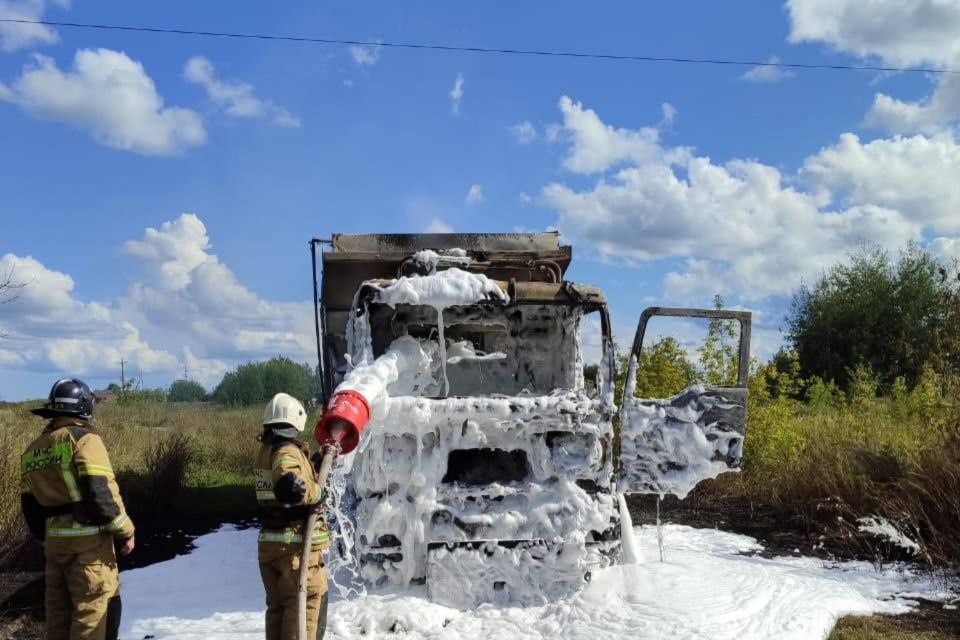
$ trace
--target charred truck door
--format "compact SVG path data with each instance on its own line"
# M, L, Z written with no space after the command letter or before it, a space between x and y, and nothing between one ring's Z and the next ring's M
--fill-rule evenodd
M738 469L741 462L745 429L750 343L751 313L739 311L650 307L643 312L634 338L621 409L621 446L617 481L619 491L626 493L674 494L682 499L701 480L715 477L725 471ZM738 322L740 339L736 383L730 386L691 385L670 399L644 399L635 397L637 370L648 322L654 316L688 317Z

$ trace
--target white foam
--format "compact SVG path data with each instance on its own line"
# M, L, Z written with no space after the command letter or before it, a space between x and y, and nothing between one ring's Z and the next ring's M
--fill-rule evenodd
M440 261L440 256L435 250L425 249L416 252L413 256L413 261L427 270L428 273L433 273L435 272Z
M506 304L510 298L495 282L484 275L468 272L455 267L427 276L410 276L401 277L379 291L376 297L376 301L393 306L401 304L430 306L439 309L459 305L468 305L484 300L492 300Z
M873 534L887 541L893 545L915 554L920 552L920 547L918 543L912 539L886 519L878 516L858 518L858 530L862 532Z
M560 540L584 566L568 565L568 586L581 582L588 562L593 568L611 561L601 553L613 543L591 544L587 551L583 540L586 532L603 532L617 524L617 507L611 494L590 494L576 482L584 479L604 488L610 485L612 462L603 452L603 442L612 438L611 408L604 399L591 399L582 391L559 391L539 396L422 398L435 370L433 353L452 364L477 359L502 359L506 353L480 354L466 341L452 343L450 355L445 355L437 342L403 337L395 341L382 357L372 360L371 344L350 343L358 365L337 389L359 389L370 401L372 416L353 460L339 471L336 486L347 486L342 477L349 472L349 485L361 499L354 514L356 547L348 576L360 575L368 584L405 587L427 576L427 544L434 541L461 542L476 540ZM477 488L444 482L450 454L457 450L493 450L521 452L530 472L522 482L492 483ZM471 283L455 296L437 282L452 271L411 279L402 287L390 284L377 295L381 302L427 305L473 300L488 295L492 281L461 272L454 281ZM512 601L534 602L554 593L532 578L533 565L514 571L529 578L525 584L509 583L508 592ZM560 336L573 328L578 316L537 313L536 319ZM477 573L476 584L460 586L466 597L473 597L492 587L496 567ZM353 340L370 341L369 312L353 318L349 334ZM561 349L530 349L548 358L562 357ZM498 567L514 563L519 555L505 552ZM463 566L463 554L450 553L448 558ZM546 364L531 369L555 372ZM366 558L361 569L355 562L357 556Z
M435 381L431 375L431 366L432 358L416 339L408 336L403 336L392 343L386 353L372 361L360 365L351 370L337 387L335 393L350 390L356 391L363 395L372 409L376 408L388 397L388 391L400 395L413 395Z
M413 255L413 261L419 265L429 274L435 273L440 266L446 266L467 267L471 264L472 260L464 249L457 248L440 251L435 251L430 249L426 249L418 251Z
M710 392L702 385L694 385L669 399L640 399L635 397L636 361L634 356L630 362L623 400L621 432L621 476L618 487L623 491L659 494L673 494L683 500L699 482L736 469L742 456L743 435L720 424L714 417L709 423L706 417L737 409L739 405L728 401L718 392Z
M621 526L622 564L640 564L642 561L639 545L636 539L631 516L623 493L617 495Z
M447 349L447 364L456 364L466 361L478 361L499 360L506 359L507 355L502 352L485 353L476 349L472 343L464 340L450 344Z
M578 478L610 478L609 460L601 464L600 439L610 427L595 412L595 403L581 393L567 392L544 397L426 399L406 396L388 398L384 417L368 427L369 437L353 465L352 480L359 495L381 495L368 509L363 502L355 517L361 552L377 553L378 539L385 531L399 537L402 558L367 564L363 575L372 584L406 586L413 580L426 576L427 543L433 541L465 541L473 539L566 539L578 532L607 530L616 518L616 505L609 493L592 497L574 481ZM531 475L526 482L485 485L481 488L451 485L442 480L452 450L481 450L524 451ZM551 449L540 435L575 419L581 427L568 443L556 441Z
M331 593L327 639L464 640L497 640L517 637L526 640L612 640L673 638L679 640L817 640L826 638L839 616L907 612L918 597L948 602L956 595L946 592L907 565L897 564L879 572L865 562L826 563L818 559L801 557L767 559L745 554L760 548L753 538L715 530L665 525L666 541L671 551L669 560L596 570L584 591L540 605L527 607L484 605L466 611L428 601L423 587L343 600ZM124 608L121 636L127 638L153 637L157 640L262 640L264 632L264 596L257 564L257 530L222 530L197 539L197 550L169 561L121 573ZM636 529L641 554L656 557L656 533L651 526Z
M449 393L449 380L447 374L447 362L445 332L443 313L444 309L452 306L469 305L485 300L489 300L506 304L510 297L492 280L481 274L471 273L455 267L426 276L401 277L377 292L376 301L394 307L401 304L431 306L437 311L438 343L442 366L443 396ZM435 270L436 265L433 261L437 254L423 255L421 259L429 261Z

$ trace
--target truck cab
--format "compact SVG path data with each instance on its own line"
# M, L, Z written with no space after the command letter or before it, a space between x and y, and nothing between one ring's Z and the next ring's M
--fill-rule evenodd
M355 529L352 540L365 583L377 587L425 582L432 600L467 609L485 601L535 605L575 589L596 570L619 560L621 552L621 493L677 492L693 479L739 466L746 407L746 354L749 347L749 313L711 310L648 309L640 320L632 351L639 354L647 321L655 315L693 315L737 321L741 326L741 371L735 387L692 387L672 399L652 400L625 395L618 430L613 427L619 409L614 403L615 351L607 302L599 288L563 279L573 254L556 233L504 234L335 235L324 252L317 321L322 378L327 397L355 365L382 357L399 341L417 345L419 373L391 379L385 399L370 408L370 423L350 464L349 483ZM444 299L444 278L480 280L488 293L463 305ZM405 287L428 284L437 278L434 297L392 295ZM600 361L596 380L586 380L583 364L588 356ZM588 345L584 338L587 328L600 337ZM637 367L631 366L626 387L631 390Z

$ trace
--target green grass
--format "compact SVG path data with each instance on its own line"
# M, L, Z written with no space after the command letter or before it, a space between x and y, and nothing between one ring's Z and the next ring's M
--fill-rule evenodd
M956 640L955 628L951 624L940 621L930 622L917 625L912 617L901 618L884 616L870 616L866 617L848 617L840 620L828 640Z

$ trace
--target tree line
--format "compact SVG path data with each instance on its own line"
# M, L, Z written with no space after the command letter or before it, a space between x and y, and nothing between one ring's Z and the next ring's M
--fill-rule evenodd
M900 396L919 386L954 384L960 377L960 264L944 264L912 242L895 255L877 246L864 246L828 269L811 285L803 284L794 292L785 321L785 345L767 362L751 361L751 378L761 378L767 394L817 402L832 394ZM719 386L734 383L738 361L736 323L712 319L702 344L693 353L672 337L664 337L644 347L638 357L637 396L665 398L698 381ZM619 383L622 387L628 363L628 355L618 354ZM719 295L714 301L718 309L724 305Z
M268 360L244 363L229 371L211 392L197 381L188 379L176 379L167 389L122 389L116 384L107 388L117 393L117 402L122 405L137 403L162 402L210 402L230 406L264 404L276 393L285 392L308 404L317 394L319 381L310 366L280 355Z

